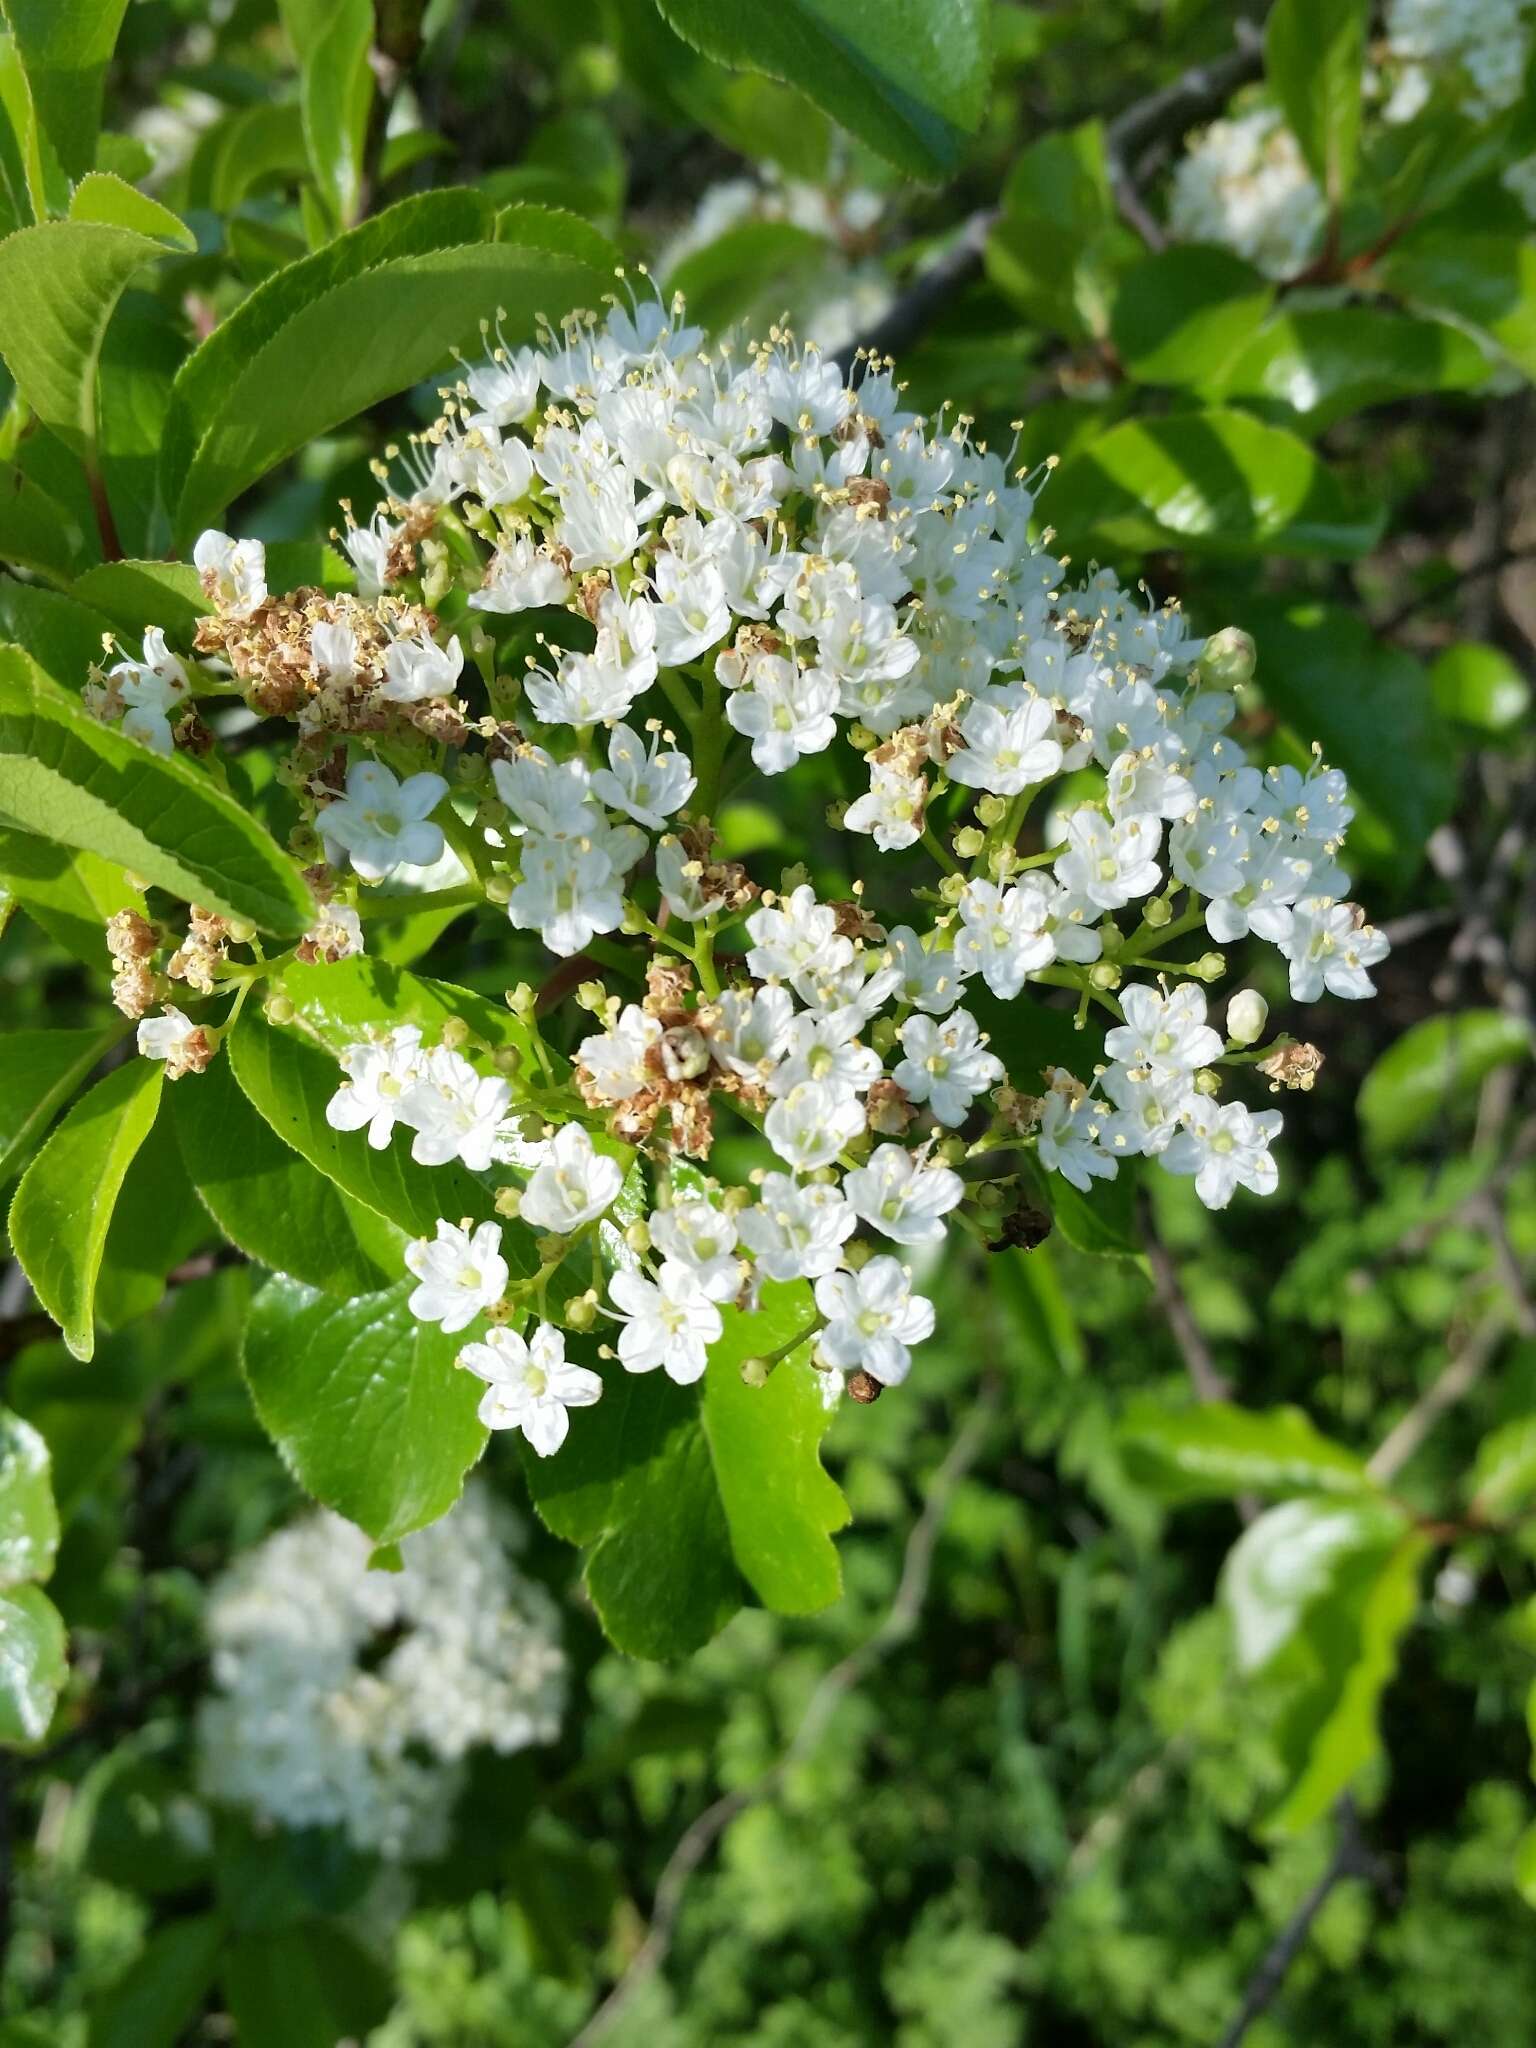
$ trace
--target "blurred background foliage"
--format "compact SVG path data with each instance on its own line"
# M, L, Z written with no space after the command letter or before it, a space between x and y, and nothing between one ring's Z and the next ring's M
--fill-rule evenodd
M844 0L561 0L136 0L124 7L3 0L0 211L8 228L74 206L93 166L186 223L182 240L106 186L102 215L168 241L104 325L94 458L7 384L0 434L0 620L6 636L92 655L94 563L169 550L172 513L156 475L177 365L262 284L396 200L447 185L580 214L714 327L789 319L829 348L892 347L922 404L950 403L1026 462L1061 458L1042 505L1073 551L1140 572L1206 631L1235 621L1259 644L1244 730L1279 758L1321 743L1363 804L1351 843L1362 894L1397 942L1376 1003L1329 1013L1322 1080L1289 1101L1281 1196L1212 1217L1164 1175L1108 1233L1063 1217L1045 1246L930 1274L940 1330L901 1397L838 1413L824 1454L852 1503L842 1605L809 1622L748 1610L684 1667L632 1664L607 1648L581 1600L570 1551L533 1529L527 1563L563 1600L571 1701L557 1745L475 1765L445 1857L404 1875L320 1835L256 1829L198 1793L189 1729L207 1680L203 1588L299 1504L252 1413L237 1364L249 1269L213 1261L195 1208L179 1243L110 1242L101 1320L120 1325L85 1367L45 1336L13 1269L0 1297L5 1402L48 1441L61 1538L47 1590L72 1644L49 1729L4 1762L2 2048L159 2048L236 2039L252 2048L538 2048L575 2039L616 1979L626 1995L601 2037L649 2048L1218 2044L1519 2042L1536 2010L1529 1696L1535 1675L1536 1175L1528 1007L1536 944L1531 848L1536 256L1518 174L1535 150L1528 7L1475 5L1514 89L1445 44L1417 106L1394 10L1279 0L1266 24L1215 0ZM0 831L0 999L8 1028L100 1027L110 874ZM1264 1499L1306 1516L1331 1496L1321 1433L1390 1481L1404 1603L1383 1619L1355 1552L1299 1590L1284 1558L1249 1596L1293 1615L1288 1649L1248 1678L1236 1666L1244 1582L1225 1560ZM377 495L370 465L435 409L432 385L334 424L237 502L231 529L295 543ZM1241 163L1201 215L1186 140L1221 116L1252 121L1284 160L1281 201L1253 230ZM838 841L747 798L725 817L730 850L836 867ZM34 1081L0 1074L0 1169L13 1178L38 1135ZM433 965L490 992L513 977L494 940L457 928ZM700 1867L655 1920L668 1856L693 1839ZM515 1462L491 1460L492 1483L518 1500ZM399 958L438 934L402 921Z

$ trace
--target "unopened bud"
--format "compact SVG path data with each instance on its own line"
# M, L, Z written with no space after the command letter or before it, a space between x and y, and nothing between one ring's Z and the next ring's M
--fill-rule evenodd
M892 1050L898 1039L898 1028L893 1018L885 1015L876 1019L870 1030L870 1041L873 1049L881 1055L882 1059Z
M1205 954L1187 970L1194 978L1207 982L1213 982L1221 978L1227 969L1224 954L1212 951Z
M460 1050L471 1037L470 1027L461 1017L452 1016L446 1019L442 1028L441 1041L443 1047L452 1050Z
M528 982L521 982L515 987L504 992L504 1001L513 1014L522 1017L532 1017L536 1006L536 992Z
M596 1015L601 1013L606 1005L607 993L603 984L596 980L587 980L578 984L575 994L578 1006Z
M1143 917L1146 923L1153 928L1160 928L1171 922L1172 912L1169 902L1164 898L1153 898L1144 905Z
M590 1331L595 1325L597 1318L597 1306L589 1292L569 1298L565 1305L564 1317L568 1326L578 1332Z
M553 1234L540 1235L536 1240L536 1248L541 1265L552 1266L557 1265L564 1257L568 1248L566 1237Z
M1232 688L1250 681L1256 669L1257 651L1252 635L1239 628L1230 625L1208 639L1200 661L1201 671L1210 682L1221 688Z
M828 804L825 811L825 819L828 826L835 831L843 829L849 805L844 799Z
M846 1245L843 1256L843 1263L850 1271L858 1271L869 1260L873 1252L873 1247L866 1243L855 1240Z
M624 1233L625 1242L630 1249L638 1255L643 1255L651 1249L652 1237L648 1225L643 1219L638 1219L627 1227Z
M1268 1020L1268 1002L1257 990L1245 989L1237 992L1228 1003L1226 1014L1227 1036L1233 1044L1244 1046L1255 1044L1263 1035Z
M497 1073L507 1078L516 1077L523 1064L523 1056L520 1050L514 1046L503 1046L496 1049L492 1056L492 1063Z
M938 885L938 894L943 901L950 904L958 903L967 885L966 877L955 874L944 876Z
M866 752L878 743L878 737L868 726L861 723L856 723L848 729L847 736L850 744L860 752Z
M750 1356L741 1361L740 1374L743 1383L752 1388L761 1388L767 1385L771 1372L771 1368L767 1360L759 1356Z
M291 999L285 994L278 992L269 996L263 1007L263 1014L268 1022L275 1025L284 1025L292 1021L295 1014L295 1007Z
M985 836L976 826L965 826L954 834L952 844L956 856L964 860L972 860L980 853L985 843Z
M976 814L982 825L989 829L1001 823L1007 815L1009 807L1007 799L994 794L986 794L978 800L975 807Z
M483 756L476 754L461 754L455 766L456 779L461 783L474 786L484 781L488 767Z
M484 889L487 900L499 906L504 906L509 902L514 885L510 877L502 874L493 874L485 880Z
M1214 1097L1220 1092L1220 1078L1212 1069L1204 1069L1195 1074L1194 1085L1197 1093L1207 1097Z
M231 944L246 945L254 938L256 927L250 920L242 918L227 918L224 921L226 934Z
M494 1199L494 1208L499 1215L507 1219L516 1219L520 1213L522 1197L522 1189L512 1185L506 1185L497 1190Z
M1118 987L1122 979L1121 969L1112 962L1102 960L1090 966L1089 981L1091 987L1104 991L1109 991Z

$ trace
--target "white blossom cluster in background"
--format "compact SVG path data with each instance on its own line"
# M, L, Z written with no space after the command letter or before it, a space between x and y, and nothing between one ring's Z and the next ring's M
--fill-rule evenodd
M1472 117L1485 118L1514 105L1522 92L1536 17L1534 0L1387 0L1385 58L1392 91L1383 113L1392 121L1408 120L1420 111L1437 87L1449 90Z
M888 365L863 362L855 379L785 334L741 350L706 343L674 307L643 300L477 366L419 453L419 487L346 536L365 596L272 598L258 544L205 534L196 555L218 614L200 627L257 703L289 709L323 771L302 782L328 857L323 888L356 896L437 856L453 812L445 768L470 792L479 890L557 959L590 1022L549 1046L528 989L516 999L528 1056L381 1028L347 1049L329 1120L429 1166L461 1161L538 1250L538 1274L511 1282L499 1221L449 1217L408 1251L414 1313L454 1334L489 1318L460 1361L486 1382L481 1418L553 1453L603 1380L566 1356L566 1331L601 1327L622 1369L696 1381L734 1308L751 1308L763 1281L809 1281L815 1310L795 1341L863 1398L901 1379L934 1318L906 1263L955 1227L992 1241L1031 1161L1084 1191L1138 1157L1193 1180L1208 1205L1274 1189L1280 1115L1228 1091L1249 1063L1275 1085L1309 1086L1320 1056L1283 1038L1263 1047L1264 1003L1241 991L1218 1030L1203 989L1226 974L1219 948L1254 935L1284 956L1293 1001L1367 996L1388 943L1352 901L1340 856L1352 809L1336 770L1253 766L1229 730L1253 645L1233 629L1202 642L1180 613L1051 553L1030 479L958 421L914 415ZM826 897L804 870L758 876L723 855L713 829L724 790L755 777L760 802L804 817L817 757L832 749L859 793L832 806L853 891ZM1103 1056L1043 1071L1038 1055L1004 1064L1015 1006L1042 980L1109 1027ZM631 1147L647 1155L648 1199L607 1234L626 1254L604 1289L592 1254L623 1187ZM522 685L491 673L493 640L531 611L539 632ZM722 1183L713 1151L718 1120L761 1146L749 1177ZM560 1307L545 1294L568 1259L599 1282ZM428 611L416 546L441 530Z
M442 1852L468 1751L482 1745L504 1754L556 1739L564 1706L566 1670L554 1600L512 1562L523 1536L517 1518L476 1481L446 1518L402 1541L403 1570L369 1569L372 1544L354 1525L326 1512L309 1514L241 1556L210 1589L206 1620L215 1690L199 1709L199 1783L206 1797L249 1811L261 1823L291 1828L338 1827L355 1847L397 1862L426 1860Z
M1262 104L1246 112L1215 121L1197 135L1174 169L1169 200L1169 227L1180 240L1224 244L1272 279L1284 279L1300 273L1313 255L1326 218L1326 203L1277 107Z

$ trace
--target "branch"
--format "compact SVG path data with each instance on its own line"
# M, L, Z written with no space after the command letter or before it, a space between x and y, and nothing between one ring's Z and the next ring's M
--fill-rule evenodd
M1416 1453L1443 1414L1461 1401L1478 1382L1496 1351L1509 1323L1507 1314L1501 1311L1488 1315L1428 1389L1400 1419L1367 1462L1368 1476L1383 1483L1390 1480Z
M1237 86L1260 74L1263 62L1263 36L1254 22L1243 18L1233 25L1233 49L1218 59L1190 67L1176 79L1132 104L1106 125L1105 152L1119 205L1154 247L1162 235L1144 210L1125 166L1130 155L1218 110ZM981 269L986 241L1002 210L990 205L971 213L944 251L916 275L875 326L838 353L836 359L846 375L862 350L879 357L901 354L921 337L946 305Z
M1335 1885L1346 1876L1373 1876L1376 1865L1362 1838L1353 1802L1346 1794L1334 1808L1340 1834L1333 1858L1269 1948L1248 1985L1238 2013L1217 2044L1217 2048L1238 2048L1251 2023L1269 2007L1280 1990L1288 1971L1305 1944L1311 1926Z
M821 1678L793 1736L775 1763L749 1786L728 1793L706 1808L680 1837L659 1878L647 1936L610 1992L569 2044L569 2048L590 2048L605 2036L669 1953L681 1904L690 1878L723 1832L737 1816L773 1793L794 1765L814 1748L837 1704L916 1623L927 1592L937 1538L955 1488L980 1451L987 1430L997 1411L999 1392L995 1383L989 1384L931 1480L924 1509L908 1536L897 1592L883 1620L866 1639Z

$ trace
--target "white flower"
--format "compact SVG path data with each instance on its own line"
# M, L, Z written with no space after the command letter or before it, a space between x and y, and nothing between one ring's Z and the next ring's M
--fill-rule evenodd
M887 1386L901 1383L910 1369L910 1346L930 1336L934 1327L933 1303L912 1293L908 1272L894 1256L882 1255L871 1259L855 1273L834 1272L817 1280L814 1291L818 1309L827 1320L818 1340L819 1352L828 1364L846 1373L860 1368Z
M1004 1077L1003 1062L987 1050L975 1018L964 1010L955 1010L940 1023L922 1014L908 1018L898 1034L907 1057L894 1068L892 1077L914 1103L926 1103L937 1122L951 1127L963 1123L976 1096L997 1085Z
M354 630L344 623L321 621L310 630L310 650L312 666L316 675L344 682L350 681L355 673L357 644Z
M871 767L870 791L850 805L843 819L848 830L872 835L878 848L883 851L900 850L916 843L922 834L928 787L924 778L911 776L878 762Z
M945 1166L924 1166L917 1154L890 1142L875 1149L866 1165L847 1174L843 1183L844 1194L857 1214L885 1236L905 1246L940 1242L944 1236L943 1217L961 1201L965 1187L959 1176Z
M439 647L424 631L419 635L394 641L388 651L385 662L386 678L378 694L387 702L416 703L452 693L462 672L464 657L458 637L453 635L445 648Z
M617 1343L618 1358L628 1372L646 1372L661 1366L675 1383L685 1385L697 1381L706 1369L708 1348L722 1335L723 1321L717 1301L730 1297L721 1293L721 1277L672 1260L664 1260L654 1282L635 1272L617 1272L609 1282L609 1292L625 1323ZM733 1277L729 1292L736 1292Z
M539 1322L528 1342L505 1326L491 1328L485 1341L465 1345L457 1362L488 1384L479 1405L478 1418L486 1428L520 1430L540 1457L552 1456L564 1442L569 1430L569 1408L594 1405L604 1392L601 1376L566 1360L562 1331Z
M314 924L304 933L304 941L319 959L334 964L346 959L362 955L366 950L361 921L357 910L347 905L334 902L321 907Z
M477 422L486 421L499 428L514 426L527 419L533 409L539 388L541 364L539 354L526 346L515 351L499 349L491 359L469 369L465 379L468 395L477 409Z
M963 973L980 973L991 992L1008 1001L1018 995L1028 975L1056 959L1056 945L1047 928L1052 908L1048 887L1037 875L1029 874L1017 885L1003 890L986 880L968 883L958 904L962 923L955 941L954 958Z
M189 1044L202 1029L176 1007L167 1003L159 1016L148 1016L138 1021L136 1043L139 1054L147 1058L164 1061L173 1066L178 1065Z
M500 1299L508 1283L508 1266L500 1254L501 1229L494 1221L481 1224L472 1233L440 1218L435 1240L415 1239L405 1246L404 1263L419 1283L408 1299L409 1312L420 1321L439 1323L446 1334L457 1333Z
M1261 993L1252 989L1243 989L1234 994L1228 1001L1226 1013L1227 1038L1235 1045L1246 1046L1254 1044L1262 1037L1268 1018L1268 1003Z
M810 1171L830 1164L865 1129L865 1113L859 1098L849 1090L814 1081L803 1082L771 1106L765 1119L764 1132L776 1154L797 1171Z
M801 1186L785 1174L769 1173L762 1179L759 1204L742 1212L738 1218L739 1239L755 1254L758 1273L771 1280L811 1279L832 1271L840 1261L841 1247L857 1226L857 1215L834 1186L815 1182Z
M953 782L1010 797L1057 774L1062 764L1062 748L1053 736L1056 720L1055 710L1044 698L1033 696L1017 709L999 710L981 701L969 704L959 720L959 729L967 745L946 762L947 772Z
M650 1054L662 1037L661 1022L635 1004L625 1005L614 1028L607 1033L590 1035L577 1046L577 1060L604 1101L616 1103L625 1101L654 1083L655 1077L650 1067Z
M798 1015L791 1023L782 1061L769 1080L770 1093L781 1098L805 1082L823 1082L839 1092L865 1092L882 1073L880 1055L857 1041L866 1019L861 1008L851 1004L819 1013Z
M746 930L753 943L747 955L747 970L763 981L774 977L790 979L808 967L832 975L853 962L853 942L836 932L837 914L830 906L819 905L809 884L799 884L788 898L754 912L747 920Z
M387 586L389 558L400 535L401 526L390 523L382 506L377 508L367 528L350 525L341 539L341 544L354 565L359 595L363 600L371 600L379 596Z
M1278 944L1289 963L1290 992L1295 1001L1310 1002L1319 999L1325 990L1337 996L1360 1000L1376 992L1367 970L1386 957L1391 948L1382 931L1364 922L1357 906L1324 897L1308 897L1296 904L1291 933Z
M780 986L748 990L728 989L698 1017L717 1061L745 1079L760 1081L769 1075L788 1047L795 1011L789 993Z
M1100 1079L1103 1090L1115 1107L1113 1113L1101 1117L1097 1142L1109 1153L1128 1156L1162 1154L1177 1131L1179 1123L1196 1098L1192 1081L1183 1070L1152 1071L1140 1066L1131 1071L1116 1063L1107 1068Z
M557 763L543 748L528 747L509 759L492 762L492 774L498 794L521 826L540 839L589 839L602 816L590 799L590 776L585 763L577 758Z
M1166 996L1143 984L1131 984L1120 991L1125 1023L1107 1032L1104 1046L1111 1058L1157 1078L1187 1077L1218 1059L1223 1051L1222 1038L1206 1023L1207 1005L1202 989L1190 982L1181 982Z
M441 828L428 819L447 793L445 778L432 772L420 772L401 782L384 765L369 759L360 759L348 769L345 795L321 808L316 820L329 862L340 867L348 856L357 873L368 881L381 881L402 865L427 866L441 858L445 842Z
M540 547L525 535L516 535L502 544L490 565L483 586L468 597L469 607L500 615L509 615L525 609L565 604L573 588L570 576L546 547Z
M121 731L165 755L172 753L174 742L168 715L190 694L191 684L184 663L167 649L163 630L151 626L144 635L142 660L117 663L109 672L110 681L124 707Z
M439 1047L422 1056L413 1079L401 1100L401 1119L413 1128L412 1158L419 1164L439 1165L456 1158L472 1171L485 1172L494 1161L511 1101L510 1085L501 1077L480 1075L467 1059L451 1048Z
M952 953L938 949L927 950L912 927L900 926L891 929L887 937L888 958L897 975L894 997L900 1003L934 1015L942 1015L951 1010L963 991L963 975Z
M660 752L655 737L648 751L642 738L628 726L620 723L610 734L608 749L609 767L593 773L591 788L597 798L655 831L663 829L667 817L687 803L696 785L687 757L679 752Z
M1086 1193L1093 1178L1114 1178L1118 1170L1116 1157L1100 1148L1099 1139L1107 1118L1103 1106L1095 1102L1075 1079L1056 1068L1045 1096L1037 1147L1040 1160L1051 1171L1060 1172L1068 1182Z
M735 690L726 701L726 717L734 729L752 740L752 762L764 773L777 774L790 769L801 755L823 751L835 737L838 690L834 680L816 668L798 670L793 662L781 656L770 656L755 664L751 686Z
M1127 751L1118 755L1107 770L1107 798L1112 818L1119 820L1142 816L1171 820L1186 818L1197 805L1196 791L1187 777L1149 746L1138 751Z
M653 1213L649 1225L652 1241L664 1259L693 1267L712 1296L718 1287L718 1299L728 1299L740 1289L741 1263L734 1255L738 1233L734 1218L700 1196L677 1202L670 1208Z
M655 649L660 662L669 667L682 667L722 640L730 629L731 617L720 570L710 561L684 564L670 551L658 556L654 572L657 601L655 608Z
M375 1149L384 1149L402 1115L403 1097L422 1072L422 1058L419 1028L399 1025L382 1043L357 1043L344 1049L338 1059L347 1079L327 1103L325 1118L331 1127L345 1132L367 1127L369 1143Z
M623 1170L617 1160L597 1152L587 1131L579 1125L568 1124L559 1129L524 1190L520 1209L521 1219L535 1229L563 1237L602 1214L618 1196L623 1182Z
M531 833L524 843L521 878L507 902L510 920L521 928L537 929L549 950L564 958L581 952L595 935L616 929L623 919L623 899L609 855L592 845L536 839Z
M1068 850L1056 860L1056 879L1069 894L1099 909L1115 910L1156 889L1162 876L1156 860L1161 838L1161 825L1158 819L1137 815L1112 822L1090 806L1074 811L1067 824Z
M1199 1096L1187 1112L1187 1128L1174 1137L1161 1156L1168 1171L1195 1176L1196 1193L1207 1208L1225 1208L1237 1187L1244 1186L1263 1196L1273 1192L1278 1183L1278 1170L1268 1148L1284 1122L1278 1110L1252 1112L1241 1102L1219 1104Z
M265 579L265 547L258 539L236 540L217 530L205 530L195 544L193 558L206 594L222 614L232 617L247 617L265 603L268 594Z

